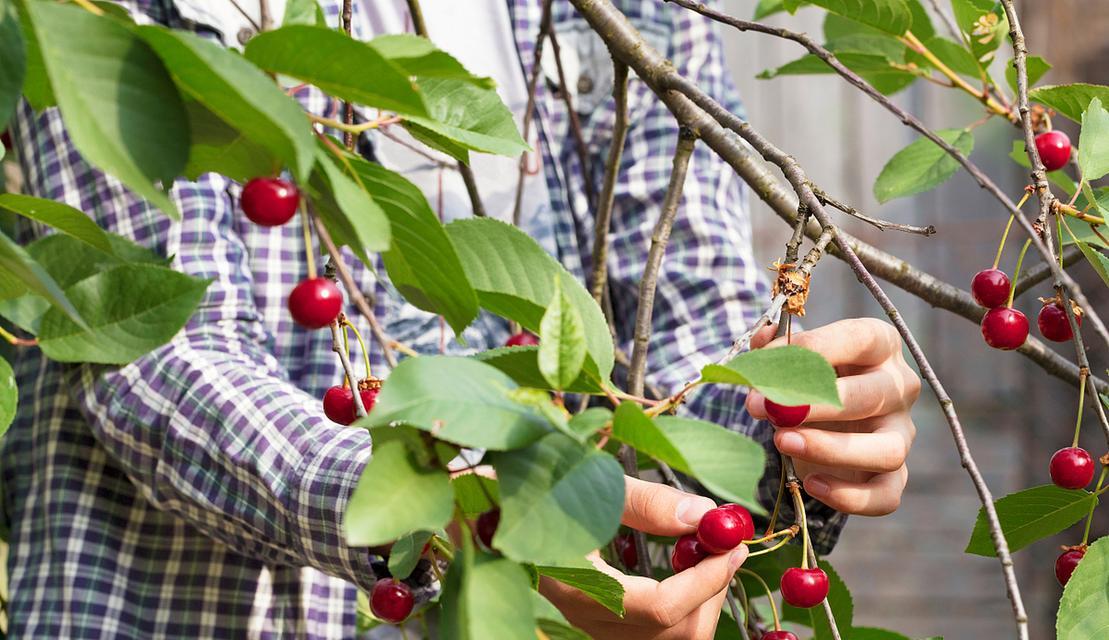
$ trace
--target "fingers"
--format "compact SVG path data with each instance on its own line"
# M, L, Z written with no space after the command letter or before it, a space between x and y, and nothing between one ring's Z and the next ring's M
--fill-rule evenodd
M622 520L623 524L631 528L655 535L668 536L680 536L694 531L703 514L717 505L707 497L682 492L665 485L645 481L625 476L626 485L624 514Z
M843 432L819 428L803 427L777 430L774 436L775 444L781 453L809 463L839 469L849 469L879 473L893 472L901 468L905 463L915 436L915 426L907 413L902 412L882 419L877 427L871 432Z
M848 514L868 516L883 516L894 512L900 505L901 497L908 480L908 468L903 466L896 471L876 475L868 481L860 482L847 481L824 474L813 474L805 478L803 483L806 493L836 510Z
M677 625L719 594L727 587L735 572L747 557L747 545L742 545L728 554L709 556L693 567L659 582L641 579L625 586L625 621L634 624L667 628Z
M837 408L831 405L813 405L806 422L842 421L863 419L883 415L910 407L919 395L919 380L910 368L896 363L856 375L840 377L836 382L842 408ZM748 411L756 418L766 418L765 397L755 389L750 391L747 402Z
M752 335L749 345L750 349L758 349L764 347L773 340L776 334L778 327L778 323L773 323L761 328Z
M875 318L855 318L841 320L813 329L792 334L790 344L807 348L823 355L834 367L844 365L873 366L880 364L901 351L901 338L891 324ZM787 345L786 338L782 336L766 344L766 349ZM755 348L753 338L751 347Z

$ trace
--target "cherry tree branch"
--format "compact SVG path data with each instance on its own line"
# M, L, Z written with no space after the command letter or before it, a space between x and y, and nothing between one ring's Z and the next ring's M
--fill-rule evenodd
M589 203L595 202L595 188L589 160L589 156L578 115L573 103L573 98L564 71L556 30L550 24L548 32L548 36L555 62L560 88L559 94L564 103L571 131L575 141L577 154L581 168L586 196Z
M888 230L894 230L912 234L922 235L926 237L933 235L937 232L934 225L929 225L925 227L891 222L871 217L860 212L856 209L837 200L816 186L812 185L814 193L824 203L848 215L873 226L883 231Z
M613 90L615 117L611 145L606 163L601 192L596 211L594 242L592 257L591 293L597 302L601 304L607 285L607 262L609 231L614 200L615 184L619 173L628 126L628 104L627 100L628 78L628 66L614 58L614 83Z
M534 116L536 93L541 69L542 53L545 40L551 28L552 0L544 0L541 11L539 30L535 41L531 72L531 76L528 82L528 94L522 127L522 134L525 141L529 140L531 127ZM527 173L527 162L528 152L524 152L520 158L520 163L513 215L513 224L518 226L520 222L522 199L524 183Z

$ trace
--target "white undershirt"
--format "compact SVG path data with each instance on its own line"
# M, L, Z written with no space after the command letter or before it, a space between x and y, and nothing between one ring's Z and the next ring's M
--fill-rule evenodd
M453 55L473 74L490 77L496 82L499 95L512 112L521 131L527 99L527 84L521 67L505 0L422 0L422 8L430 39L439 48ZM419 187L437 211L440 197L440 177L442 182L442 213L445 220L470 216L472 209L463 181L456 171L439 169L425 157L382 135L374 137L374 152L384 166L400 173ZM489 216L507 221L511 221L519 172L519 159L471 152L470 161L480 195ZM413 31L405 0L361 0L372 36ZM537 150L528 154L529 168L535 171L525 177L521 211L521 227L549 207L549 198ZM416 143L401 128L393 127L390 132L439 158L453 163L453 159ZM534 149L539 149L534 127L528 142Z

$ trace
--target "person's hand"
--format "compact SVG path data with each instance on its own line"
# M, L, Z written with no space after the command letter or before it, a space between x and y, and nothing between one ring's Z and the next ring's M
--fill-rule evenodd
M746 545L741 545L731 553L707 557L695 566L661 581L624 574L604 562L596 552L589 557L598 570L614 577L623 585L625 616L620 618L574 588L544 577L540 584L540 592L559 608L570 622L597 640L621 640L631 638L639 640L708 640L713 638L728 583L747 555ZM678 536L693 533L702 515L717 505L707 498L685 493L663 485L626 477L626 495L623 522L626 526L655 535Z
M843 320L818 328L793 334L791 343L818 352L826 358L837 371L841 410L827 405L815 405L801 427L776 429L774 440L778 450L793 458L798 476L810 496L843 513L876 516L889 514L898 508L908 477L906 459L916 434L910 411L921 390L920 380L903 358L901 337L890 324L876 319L864 318ZM751 348L771 348L786 345L784 336L771 341L775 331L768 327L754 336ZM748 410L755 418L766 418L765 397L753 390L746 401Z

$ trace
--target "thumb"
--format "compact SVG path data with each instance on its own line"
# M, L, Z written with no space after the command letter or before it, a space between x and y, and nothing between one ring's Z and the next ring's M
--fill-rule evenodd
M626 489L624 514L622 520L623 524L633 529L660 536L677 536L691 533L696 527L704 513L717 506L712 500L706 497L680 491L665 485L645 481L625 476Z
M755 332L750 341L750 350L759 349L767 345L775 338L778 327L778 323L771 323Z

